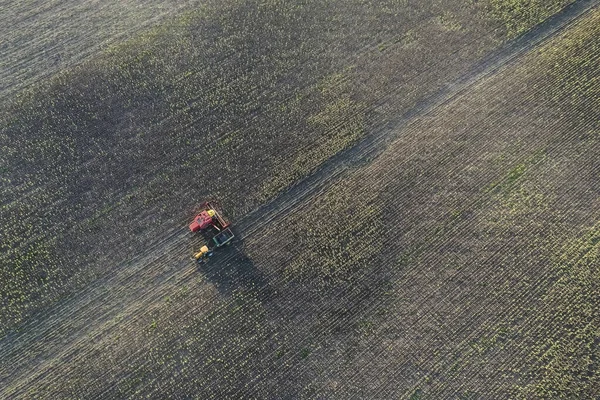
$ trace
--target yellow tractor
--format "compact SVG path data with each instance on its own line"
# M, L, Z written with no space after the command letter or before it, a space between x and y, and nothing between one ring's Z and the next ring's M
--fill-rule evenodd
M201 247L200 251L195 254L194 255L195 260L196 259L198 263L203 263L207 262L209 257L213 256L213 251L208 248L206 245Z

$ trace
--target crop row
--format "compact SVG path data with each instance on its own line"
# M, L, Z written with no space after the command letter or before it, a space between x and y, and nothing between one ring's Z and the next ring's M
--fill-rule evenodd
M183 215L173 222L173 210L185 210L190 216L196 203L209 195L222 200L231 217L240 216L315 169L323 161L363 136L372 126L386 122L393 114L405 110L494 46L493 31L476 8L466 11L454 3L432 8L443 20L429 14L427 3L417 10L395 3L374 5L342 1L324 5L319 2L253 4L190 14L123 44L16 97L3 111L0 144L3 154L1 170L3 205L0 231L2 247L2 326L8 328L36 310L55 302L64 294L77 291L116 263L146 249L163 232L185 222ZM373 111L391 96L396 98L393 110ZM341 24L344 17L359 20ZM464 28L447 31L457 24ZM440 37L447 39L442 47Z
M188 249L182 239L155 263L141 265L148 270L135 282L119 282L113 295L141 295L126 313L131 318L114 324L110 332L74 344L69 350L78 355L76 370L49 369L28 387L86 397L116 395L182 396L194 393L204 398L282 394L312 396L444 394L453 395L505 395L516 375L526 381L526 371L514 371L515 354L525 357L529 346L518 347L519 338L533 333L532 343L540 339L532 327L519 332L519 319L530 315L529 304L542 296L555 271L546 264L563 241L591 221L598 210L589 190L594 184L594 158L598 147L593 109L579 119L579 108L560 101L571 97L559 84L561 76L577 75L578 65L568 66L560 76L551 74L534 54L525 60L530 68L512 68L423 120L410 126L389 151L369 167L333 188L245 242L253 263L227 254L210 268L219 284L219 274L234 270L263 272L267 279L256 287L244 286L244 276L234 283L233 294L223 297L200 282L193 271L176 272ZM165 293L187 284L198 290L174 300L165 298ZM173 278L163 285L159 279L161 268ZM141 291L143 279L156 285ZM593 298L582 298L576 305L589 305ZM550 305L565 301L550 294ZM555 119L555 104L564 105ZM119 377L117 386L105 384ZM64 379L53 379L58 372Z

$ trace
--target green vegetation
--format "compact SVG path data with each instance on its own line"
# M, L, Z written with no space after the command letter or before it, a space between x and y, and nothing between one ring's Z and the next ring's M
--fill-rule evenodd
M299 246L297 256L287 261L282 273L284 279L290 281L308 282L312 285L322 288L353 285L353 281L348 278L359 272L366 273L374 267L376 258L383 250L385 238L382 234L384 223L380 208L373 204L373 197L361 196L360 201L356 201L355 189L347 186L337 186L328 191L319 202L294 218L286 220L283 226L278 224L272 228L273 232L280 230L287 231L288 240Z
M598 299L598 289L600 285L600 226L596 225L564 247L552 266L557 274L557 280L543 297L540 305L536 308L532 331L524 333L525 337L533 335L539 338L529 358L534 367L530 373L531 383L520 389L520 397L525 398L593 398L600 387L600 311Z
M549 79L555 81L557 86L548 93L556 102L566 102L573 107L583 109L590 107L600 107L600 13L595 12L587 20L585 24L566 32L561 40L550 43L540 49L542 67L547 71Z
M447 85L497 45L498 36L479 2L426 0L422 2L342 0L270 1L234 0L182 15L16 97L0 114L0 193L0 305L0 364L1 396L9 398L430 398L593 397L598 390L600 235L597 192L598 116L598 11L567 32L457 93ZM320 167L327 159L382 128L382 152L316 192L304 185L308 198L290 208L286 200L253 215L256 225L234 223ZM200 267L189 258L200 240L184 228L201 200L218 199L240 238ZM560 6L534 2L493 2L498 18L513 18L512 36ZM450 96L421 116L412 106L439 92Z
M514 186L520 181L522 177L527 171L529 169L533 167L538 163L542 162L544 158L544 151L537 151L533 155L523 162L510 169L506 175L499 180L491 183L483 190L486 192L490 192L495 193L500 192L509 193Z
M186 222L188 214L173 222L173 209L190 210L204 197L219 198L233 220L262 204L318 168L325 160L356 142L367 133L404 112L497 44L475 4L465 8L462 1L414 5L398 1L366 2L352 0L289 2L234 1L214 3L172 18L125 41L8 99L0 114L0 177L3 202L0 212L0 290L2 307L0 332L9 329L29 313L57 302L65 293L75 292L119 263L144 251L164 231ZM42 246L47 255L21 264L16 275L15 260ZM479 38L471 51L464 52L465 39L471 35ZM49 278L42 286L37 279L38 273ZM434 38L455 38L452 44ZM393 107L375 110L383 103Z
M552 272L555 276L553 284L546 290L539 305L534 308L530 331L521 332L525 339L535 339L535 344L528 355L527 361L531 368L527 370L529 382L515 390L521 398L591 398L598 394L600 370L600 348L598 339L600 335L600 318L598 298L600 254L600 230L596 224L560 248L557 254L553 248ZM577 115L581 120L576 122L585 126L579 138L591 148L597 145L600 135L597 120L589 124L584 123L590 118L583 116L600 107L600 66L598 62L600 55L600 12L595 12L577 26L563 34L560 40L553 41L542 47L539 52L540 62L538 71L546 76L556 86L544 94L548 101L556 103L570 115Z
M491 15L502 23L506 27L508 38L514 38L525 32L558 12L576 0L490 0L489 6Z
M292 160L282 161L282 164L287 163L286 168L264 183L261 193L264 200L270 199L282 189L306 176L330 157L355 143L360 138L364 136L364 115L367 108L350 97L352 80L344 74L338 73L324 79L316 85L317 96L312 100L324 105L316 113L307 117L307 128L316 132L316 141ZM346 74L351 74L351 69L347 69Z

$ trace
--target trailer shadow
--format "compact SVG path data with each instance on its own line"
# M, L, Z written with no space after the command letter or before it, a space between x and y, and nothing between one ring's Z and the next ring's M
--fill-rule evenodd
M261 300L267 300L272 295L268 280L264 274L256 267L252 261L245 253L241 241L237 240L233 245L217 249L208 262L197 265L198 270L204 275L209 282L213 284L219 292L224 295L230 295L239 289L255 292Z

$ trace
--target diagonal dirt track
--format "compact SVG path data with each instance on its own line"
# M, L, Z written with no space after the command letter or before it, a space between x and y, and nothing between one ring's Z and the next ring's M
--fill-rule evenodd
M243 239L251 235L260 227L284 215L290 210L323 190L332 182L338 179L353 168L374 157L398 134L398 129L409 124L413 119L425 115L461 93L467 88L497 71L517 57L556 33L593 7L597 5L598 1L580 1L543 25L482 62L474 69L455 82L397 120L389 123L387 127L373 134L354 147L339 154L331 159L313 175L300 183L272 202L254 211L241 219L238 225L238 232ZM103 297L111 293L111 288L117 285L127 285L130 280L136 280L136 274L158 259L169 259L168 253L176 253L175 248L185 248L186 229L178 229L173 231L152 249L144 258L134 261L134 266L126 267L110 277L98 281L90 286L91 290L82 296L77 296L63 304L55 316L39 326L34 327L24 335L15 335L20 339L13 343L11 338L3 340L1 353L4 360L6 355L15 354L13 346L19 347L54 330L63 318L67 318L78 312L85 315L86 306L101 302ZM166 271L163 280L181 280L189 279L193 271L183 273L177 269L184 265L186 258L175 258L178 262L175 267ZM123 301L109 307L98 321L108 319L118 313L118 305L127 303ZM72 338L82 335L93 326L85 326L82 331L74 332ZM135 291L128 295L132 299L142 292ZM223 264L227 263L232 256L222 259ZM158 296L152 292L152 298Z
M348 171L372 159L382 152L412 120L425 116L431 111L458 96L473 85L499 70L521 55L529 51L567 27L592 9L600 4L599 0L582 0L574 3L532 30L484 59L457 80L447 85L434 95L423 101L396 120L389 121L383 128L370 134L354 146L335 155L326 162L313 174L297 184L280 196L250 213L238 222L238 229L243 239L254 232L259 221L271 221L306 199L321 191L332 182L338 179Z

